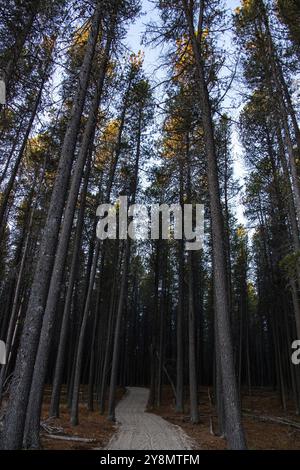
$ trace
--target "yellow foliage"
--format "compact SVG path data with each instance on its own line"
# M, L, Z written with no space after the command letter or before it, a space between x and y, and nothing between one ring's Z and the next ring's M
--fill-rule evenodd
M117 119L112 119L114 120L109 121L103 132L103 140L110 142L112 142L116 141L119 129L120 123L121 122Z
M141 69L143 65L144 61L144 52L140 50L139 49L138 53L132 53L130 56L129 60L131 65L133 69L137 71Z
M243 238L245 237L247 233L244 227L243 226L239 226L237 229L236 234L237 232L237 237L239 238Z
M36 135L36 136L29 139L27 144L26 153L26 160L28 164L31 161L35 161L41 157L43 157L48 148L48 144L47 140L46 135Z
M181 38L176 40L177 51L176 52L177 59L175 67L179 73L182 69L188 65L192 65L194 62L194 55L192 46L186 34Z
M176 61L175 65L176 75L180 75L175 79L180 82L184 82L185 80L183 72L184 70L194 66L195 61L193 47L188 35L186 34L176 40ZM207 39L209 35L209 31L206 27L202 32L201 37L201 43L202 55L208 55L208 48ZM198 37L198 31L195 32L196 37ZM197 41L200 41L199 37Z
M104 128L99 146L98 145L95 161L95 165L100 168L104 166L107 161L109 161L114 150L117 142L120 123L120 121L116 119L112 119L114 120L109 121L105 128Z
M73 42L73 47L77 47L80 48L86 45L87 43L90 32L90 24L87 28L86 25L77 30L74 35Z
M167 136L163 139L163 157L167 159L171 159L177 156L184 148L183 134L181 130L183 126L183 119L179 115L175 116L172 116L166 121L164 126L164 130Z

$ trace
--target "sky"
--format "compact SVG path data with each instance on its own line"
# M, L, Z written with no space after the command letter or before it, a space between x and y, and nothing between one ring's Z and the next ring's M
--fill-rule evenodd
M129 29L126 41L130 50L137 53L141 49L144 53L144 70L148 77L155 83L159 83L164 81L166 70L158 65L162 62L162 51L160 47L153 47L142 45L141 40L146 28L146 24L152 21L159 21L159 15L153 3L149 0L142 0L142 14ZM232 148L234 160L234 175L241 185L243 185L243 180L246 174L243 162L243 150L238 138L238 132L233 124L232 141ZM224 104L226 111L235 121L238 117L239 109L233 109L232 104L236 98L234 88L226 98ZM235 210L238 221L243 224L247 222L243 213L243 207L239 200L238 196L235 205ZM225 7L228 8L228 14L240 5L240 0L228 0ZM231 33L224 34L224 43L227 50L232 49L231 39Z

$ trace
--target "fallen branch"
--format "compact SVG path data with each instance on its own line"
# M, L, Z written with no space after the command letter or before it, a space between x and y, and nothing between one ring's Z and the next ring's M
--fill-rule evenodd
M73 436L66 436L50 434L48 434L43 437L54 439L69 441L79 442L88 443L93 443L98 441L95 439L84 438Z
M291 421L287 419L279 417L275 417L262 415L256 415L251 413L245 412L243 412L243 415L251 417L251 418L259 420L265 422L271 422L275 423L289 426L293 427L297 429L300 429L300 424L299 422Z
M40 426L43 431L49 434L62 434L64 431L62 427L60 427L54 426L50 424L46 421L44 421L40 423Z

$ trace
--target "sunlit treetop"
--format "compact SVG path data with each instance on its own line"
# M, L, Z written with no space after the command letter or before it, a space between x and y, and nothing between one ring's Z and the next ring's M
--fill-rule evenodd
M101 136L100 140L97 147L97 153L95 159L95 165L97 169L102 170L106 164L111 158L116 146L119 132L120 122L118 119L111 119L106 125L103 130Z
M183 83L187 84L187 78L186 74L191 70L193 70L195 62L192 44L187 35L184 35L176 40L175 63L174 67L176 72L175 75L174 80ZM209 47L207 39L208 39L209 33L208 29L204 29L201 36L201 42L202 56L208 57L209 53ZM196 36L198 36L198 32L196 30Z
M137 72L142 69L144 61L144 52L140 50L139 49L138 53L131 53L129 58L129 62L133 70Z

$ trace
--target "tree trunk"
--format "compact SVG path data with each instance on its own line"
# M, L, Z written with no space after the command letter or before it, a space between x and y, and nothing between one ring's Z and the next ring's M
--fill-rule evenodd
M23 252L19 268L18 273L17 281L15 289L13 302L12 309L10 314L10 318L8 330L6 338L6 348L8 355L6 364L2 366L0 376L0 402L2 397L3 386L6 378L6 374L8 369L11 356L11 349L17 326L17 320L19 309L19 303L26 261L29 249L31 232L34 220L35 213L38 202L38 198L41 190L42 183L44 179L45 172L46 166L46 158L45 163L41 173L39 179L38 187L36 191L36 199L31 210L29 218L29 222L27 230L27 234L23 250Z
M183 238L178 243L178 258L179 262L178 273L178 298L177 315L176 330L177 335L176 337L177 343L176 374L176 411L179 413L183 413L184 409L184 399L183 394L184 390L183 369L183 326L184 304L184 291L183 287L184 281L184 242ZM184 193L183 190L183 166L180 160L180 203L183 210Z
M197 384L196 354L195 333L195 323L194 300L194 283L193 274L192 257L192 253L188 253L188 320L189 364L189 377L190 399L190 419L193 424L199 424L199 418Z
M124 264L123 269L119 296L117 314L114 335L112 366L110 382L109 396L108 411L108 419L111 421L115 421L115 397L117 385L117 381L119 362L120 336L122 320L126 291L127 282L128 278L128 269L130 253L130 241L128 238L125 242Z
M37 113L41 100L45 84L48 77L48 73L51 62L51 53L50 57L46 64L45 68L39 89L35 101L34 105L21 146L16 160L13 167L6 187L3 196L1 203L0 210L0 238L4 229L3 224L4 217L7 207L9 200L10 195L13 188L19 167L27 145L28 141Z
M230 327L230 318L228 304L226 258L226 248L224 244L224 224L220 196L220 190L218 178L217 159L214 136L214 130L210 100L204 73L204 67L200 44L201 38L196 37L191 6L186 0L182 0L185 15L191 39L196 65L196 70L198 78L205 144L207 153L208 179L212 231L215 304L216 323L220 345L220 361L226 423L226 435L229 448L234 449L246 449L246 443L242 424L238 390L234 368L233 351Z
M52 194L46 223L40 247L38 260L35 272L19 349L4 422L4 431L1 437L1 445L3 449L18 449L22 448L23 433L34 365L42 323L44 309L57 241L73 159L78 133L92 66L95 48L98 38L101 14L102 14L101 2L98 2L96 8L83 62L80 73L78 86L72 109L71 116L65 136L57 174Z
M57 250L44 314L39 346L32 380L31 391L27 412L25 432L25 446L28 448L39 448L39 425L43 394L43 387L46 375L54 322L57 304L64 272L72 226L80 184L85 163L91 146L94 139L96 124L109 57L112 38L112 31L108 37L96 92L94 99L92 103L82 142L81 148L77 159L72 177L70 189L66 206ZM89 157L88 168L91 164L92 152L91 151ZM86 173L89 175L89 167ZM87 180L85 184L87 187Z
M119 297L116 322L114 336L114 341L112 363L112 369L111 373L109 394L108 413L108 420L115 421L115 400L117 384L117 378L119 362L120 336L122 317L125 300L130 253L130 240L127 234L127 239L125 242L125 246L124 263ZM134 205L136 200L136 196L138 180L139 164L141 153L141 141L142 123L143 109L140 105L139 113L137 135L137 147L136 151L134 172L131 199L131 204Z

